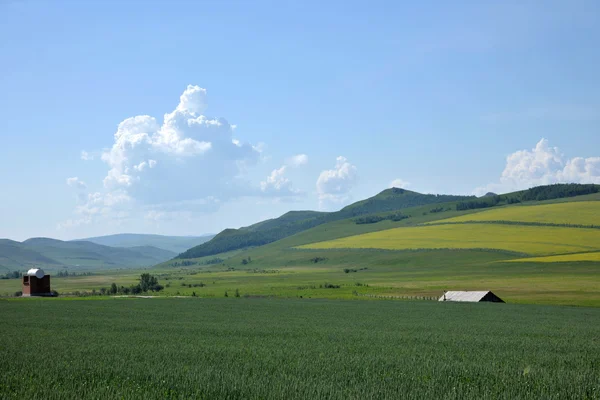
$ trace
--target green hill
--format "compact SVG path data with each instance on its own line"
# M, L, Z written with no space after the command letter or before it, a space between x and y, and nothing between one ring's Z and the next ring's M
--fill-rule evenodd
M212 239L215 235L191 236L169 236L149 234L136 234L125 233L119 234L87 238L76 240L91 242L105 246L118 247L125 247L129 248L149 246L160 249L166 250L177 254Z
M161 271L167 271L171 279L183 279L189 288L177 285L165 290L170 294L216 297L239 290L242 295L306 298L352 298L438 296L445 290L492 290L507 302L600 306L596 291L599 284L600 248L598 244L600 199L599 185L552 185L524 191L483 198L475 198L403 208L399 210L405 218L390 218L398 215L398 210L359 215L323 223L267 244L194 259L174 259L155 267ZM227 230L222 236L239 234L239 230ZM200 289L189 285L211 282Z
M177 253L149 246L126 248L105 246L85 241L63 241L47 238L33 238L20 242L9 240L0 240L0 267L7 270L23 269L35 266L53 269L72 267L81 269L98 268L114 268L151 266L171 258Z
M265 221L246 227L238 229L226 229L207 242L181 253L177 258L185 259L203 257L245 248L264 245L326 223L363 215L384 212L401 210L407 208L421 205L443 203L453 201L465 201L476 198L472 196L459 196L422 194L398 188L392 188L383 191L375 196L348 206L337 212L291 211L278 218Z
M33 250L27 248L19 242L6 239L0 239L0 269L11 271L17 268L21 268L21 269L36 265L53 266L59 266L62 264Z

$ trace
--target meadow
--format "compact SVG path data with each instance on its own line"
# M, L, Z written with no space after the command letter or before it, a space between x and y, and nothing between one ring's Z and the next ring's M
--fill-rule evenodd
M589 225L600 226L600 201L579 201L577 202L567 202L551 204L535 205L522 205L507 207L503 207L471 214L449 218L427 223L453 223L475 221L501 221L526 222L556 224L575 225Z
M522 258L510 260L510 262L517 262L540 263L558 263L579 262L592 261L596 262L600 262L600 252L590 252L586 253L566 254L560 255L540 257L534 257Z
M438 225L396 228L300 246L301 249L322 249L365 248L396 250L417 249L439 249L443 248L462 249L495 249L518 253L536 255L546 255L581 252L595 250L600 250L600 229L571 228L548 226L517 226L502 224L449 224Z
M55 299L0 300L0 313L3 318L0 340L0 397L6 399L159 398L296 399L317 398L340 399L495 398L600 399L600 309L499 304L469 304L404 301L289 300L230 298L226 299L149 299L90 301Z

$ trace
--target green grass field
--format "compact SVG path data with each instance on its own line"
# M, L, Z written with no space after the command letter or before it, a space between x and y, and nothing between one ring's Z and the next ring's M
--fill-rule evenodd
M92 301L66 301L61 299L0 301L0 313L3 319L0 338L0 397L6 399L156 398L305 399L489 398L600 399L600 323L600 309L499 304L452 304L439 302L240 299L148 299Z
M474 221L502 221L527 222L557 224L576 225L593 225L600 226L600 201L581 201L579 202L569 202L552 204L536 205L523 205L508 207L503 207L471 214L454 217L428 223L450 223Z
M417 249L494 249L534 255L546 255L600 250L600 230L556 227L518 226L495 224L452 224L392 229L300 246L304 249L321 249L368 248L394 250Z

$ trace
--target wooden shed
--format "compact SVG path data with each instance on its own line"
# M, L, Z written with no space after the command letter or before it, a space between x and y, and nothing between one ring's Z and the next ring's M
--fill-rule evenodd
M440 297L439 301L471 302L495 302L504 303L504 301L490 291L447 291Z

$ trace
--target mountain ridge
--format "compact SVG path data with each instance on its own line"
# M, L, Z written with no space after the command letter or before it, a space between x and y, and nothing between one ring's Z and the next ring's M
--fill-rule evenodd
M197 236L172 236L151 234L119 233L117 234L99 236L73 240L74 241L87 241L102 245L113 247L123 247L127 248L149 246L170 251L176 253L180 253L190 248L198 245L212 239L215 235L210 234Z
M187 259L213 255L239 249L267 244L325 223L368 214L380 212L395 211L414 206L475 199L475 196L445 195L424 194L400 188L389 188L367 199L356 202L334 212L302 211L294 211L288 212L279 217L259 222L249 226L237 229L225 229L209 241L192 248L178 255L177 258Z

